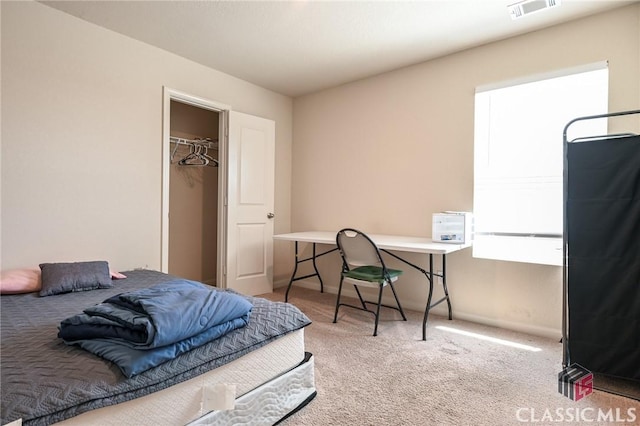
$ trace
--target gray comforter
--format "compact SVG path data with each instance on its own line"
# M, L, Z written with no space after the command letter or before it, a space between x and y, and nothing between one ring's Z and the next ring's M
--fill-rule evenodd
M1 300L1 387L2 391L1 416L2 425L22 417L24 425L45 425L66 419L90 410L130 400L166 388L224 364L266 344L280 336L310 324L310 320L293 305L247 296L253 307L248 325L131 378L126 378L117 366L79 348L65 345L57 336L59 323L66 318L77 313L79 308L99 303L109 297L120 293L152 286L176 278L156 271L137 270L125 272L127 279L115 282L114 288L42 297L34 293L22 295L2 295Z

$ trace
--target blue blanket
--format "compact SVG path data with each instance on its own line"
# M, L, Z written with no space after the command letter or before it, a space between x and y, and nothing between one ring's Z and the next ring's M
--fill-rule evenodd
M130 377L222 336L235 329L247 325L252 305L247 299L235 293L216 290L197 282L180 279L176 279L165 283L137 291L120 294L86 309L82 313L61 321L58 335L66 344L79 346L118 365L125 376Z

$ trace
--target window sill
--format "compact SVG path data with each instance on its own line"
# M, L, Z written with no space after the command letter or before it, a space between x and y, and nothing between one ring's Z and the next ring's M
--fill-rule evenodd
M478 258L549 265L558 266L563 266L562 260L563 254L562 246L563 242L563 238L545 237L519 236L477 235L476 233L473 243L473 257Z

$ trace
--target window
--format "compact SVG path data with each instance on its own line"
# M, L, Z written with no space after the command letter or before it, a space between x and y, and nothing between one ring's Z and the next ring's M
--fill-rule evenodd
M566 70L552 75L531 77L525 81L507 83L477 89L475 97L474 200L475 235L473 253L474 257L555 265L562 265L563 195L563 131L566 124L576 117L608 113L608 69L606 63L599 63L577 70ZM591 120L581 124L579 131L587 135L606 135L606 120Z

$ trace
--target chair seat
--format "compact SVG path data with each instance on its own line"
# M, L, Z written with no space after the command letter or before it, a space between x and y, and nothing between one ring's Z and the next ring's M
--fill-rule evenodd
M355 280L369 282L374 282L378 284L385 284L386 282L383 273L383 268L378 266L370 265L362 266L343 272L343 276L346 278L350 278ZM387 268L388 273L391 281L395 281L403 272L402 270L391 269Z

